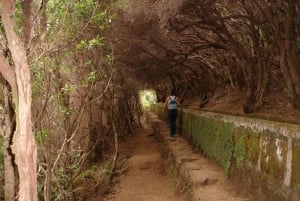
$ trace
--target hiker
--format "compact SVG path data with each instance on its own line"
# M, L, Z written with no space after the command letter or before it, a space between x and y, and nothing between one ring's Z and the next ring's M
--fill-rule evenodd
M176 127L177 111L177 107L180 106L180 101L178 97L176 96L175 91L176 90L172 90L170 96L167 97L165 101L164 109L165 113L167 109L167 114L169 126L169 139L171 140L175 140L174 137L174 136L176 132Z

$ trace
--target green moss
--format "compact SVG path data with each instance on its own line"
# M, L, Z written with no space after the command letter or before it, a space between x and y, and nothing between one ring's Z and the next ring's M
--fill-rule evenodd
M193 116L192 121L192 140L195 147L199 149L206 155L211 159L213 159L219 162L227 174L231 166L231 160L233 149L232 134L233 128L233 124L226 124L207 118L200 116Z
M283 155L286 155L286 153L282 153L286 150L281 147L288 146L285 144L287 144L286 140L283 138L277 138L266 133L261 133L262 139L262 144L261 165L261 169L263 173L265 173L271 177L279 179L279 178L283 178L284 174L284 169L285 167L283 162L284 160Z
M295 185L300 184L300 170L299 172L300 166L300 140L296 140L298 141L294 141L293 146L293 150L292 167L292 174L293 172L292 179L292 183Z
M233 123L227 123L217 119L219 117L214 118L203 115L199 112L185 110L179 113L177 125L180 129L199 151L203 153L209 158L218 162L227 174L234 164L238 168L246 167L251 169L255 168L259 165L262 173L269 178L273 178L277 181L282 181L284 175L287 150L287 139L284 137L280 137L273 133L261 132L261 133L242 127L235 127ZM300 183L300 172L298 171L300 168L300 141L293 145L293 171L292 179L295 185Z
M216 139L215 148L216 157L217 161L220 161L222 166L226 173L228 173L230 168L231 168L231 161L233 149L232 132L233 134L233 125L231 124L225 123L227 124L219 124L216 135Z
M234 151L233 155L235 159L237 167L240 167L244 165L244 163L246 155L246 136L244 135L239 135L240 132L236 132L234 134L234 139L235 143L234 147ZM239 131L239 129L235 130L237 131L237 130Z
M192 126L191 117L192 116L191 113L183 112L182 119L182 123L183 123L182 127L182 131L185 133L187 138L189 139L193 138L191 136L191 124Z
M250 134L247 135L246 156L246 161L249 163L246 165L253 166L257 165L260 151L260 139L259 135L255 134L250 135Z

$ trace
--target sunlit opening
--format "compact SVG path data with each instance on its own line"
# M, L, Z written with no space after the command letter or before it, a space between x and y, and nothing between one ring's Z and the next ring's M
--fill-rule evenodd
M140 102L142 106L143 110L149 110L151 105L156 103L157 102L157 98L155 90L151 89L146 89L148 90L143 90L139 91Z

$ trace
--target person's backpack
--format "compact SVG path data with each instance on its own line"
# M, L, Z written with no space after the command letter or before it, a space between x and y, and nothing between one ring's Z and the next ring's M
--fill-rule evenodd
M177 109L176 96L170 96L169 98L168 109Z

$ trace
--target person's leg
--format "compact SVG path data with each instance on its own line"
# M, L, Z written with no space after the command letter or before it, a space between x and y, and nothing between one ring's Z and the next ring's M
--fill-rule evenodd
M170 137L173 137L176 131L176 122L177 114L177 110L170 110Z
M173 121L174 119L173 126L174 126L173 129L173 135L172 135L173 137L176 133L176 126L177 114L177 110L175 110L174 113L174 117Z
M168 110L168 117L169 131L169 137L173 136L172 135L172 110Z

